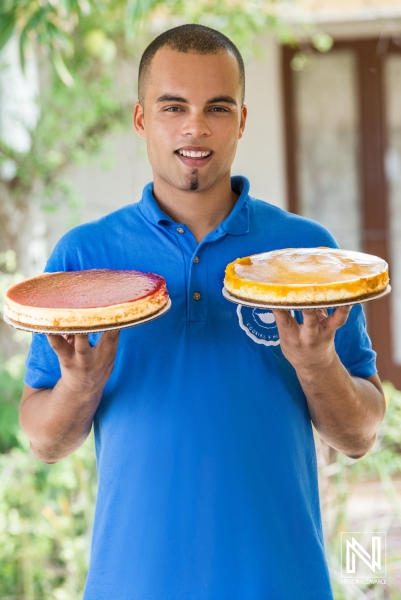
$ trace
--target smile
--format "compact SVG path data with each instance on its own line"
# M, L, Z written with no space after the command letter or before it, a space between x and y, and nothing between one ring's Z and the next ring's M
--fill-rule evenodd
M187 157L190 158L205 158L211 155L213 153L210 151L194 151L182 150L178 150L177 153L181 156Z

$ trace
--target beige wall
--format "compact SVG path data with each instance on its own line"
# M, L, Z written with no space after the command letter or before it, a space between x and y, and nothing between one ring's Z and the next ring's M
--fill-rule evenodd
M238 153L233 166L233 173L246 175L251 181L251 195L285 208L286 201L283 133L283 120L280 67L280 49L274 39L266 39L266 48L263 60L253 62L247 65L246 73L247 79L246 103L249 111L249 115L245 134L239 145Z

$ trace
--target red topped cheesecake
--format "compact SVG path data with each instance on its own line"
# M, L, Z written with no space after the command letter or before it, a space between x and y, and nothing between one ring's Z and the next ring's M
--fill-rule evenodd
M162 309L168 302L168 294L164 278L158 275L132 270L93 269L79 271L48 273L27 279L8 288L5 300L5 315L16 323L39 329L87 329L131 322L153 315Z

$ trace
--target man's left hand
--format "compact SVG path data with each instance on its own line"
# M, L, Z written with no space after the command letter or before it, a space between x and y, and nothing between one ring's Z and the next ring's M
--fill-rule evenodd
M329 317L325 309L303 310L303 324L299 324L287 311L279 310L273 310L279 333L281 349L287 359L298 372L310 373L329 366L337 356L334 345L334 337L337 330L346 323L350 310L349 306L338 307Z
M379 378L377 374L365 379L353 376L347 370L341 362L335 348L334 339L336 331L347 322L350 307L338 307L329 317L324 309L303 310L303 324L299 324L287 311L273 310L278 328L282 352L295 369L301 386L305 394L312 422L325 441L332 446L353 458L358 458L364 455L374 443L377 429L383 419L385 411L385 402Z

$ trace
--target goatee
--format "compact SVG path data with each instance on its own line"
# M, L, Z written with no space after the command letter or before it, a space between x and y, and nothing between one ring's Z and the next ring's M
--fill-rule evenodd
M198 189L199 185L198 174L198 170L196 169L191 172L190 186L190 190L192 191L196 191Z

